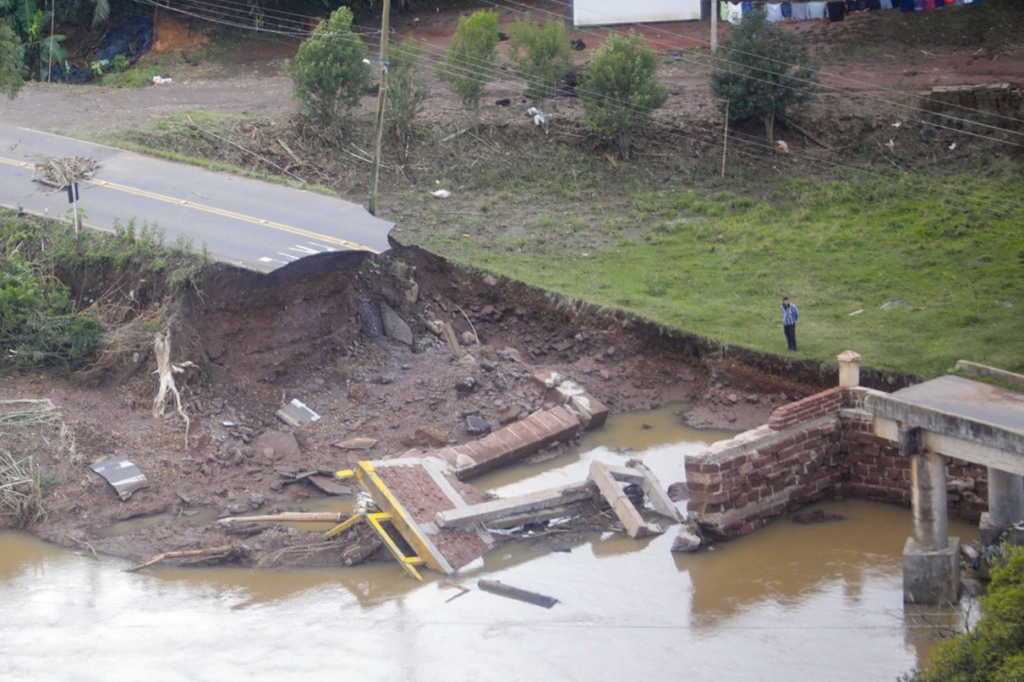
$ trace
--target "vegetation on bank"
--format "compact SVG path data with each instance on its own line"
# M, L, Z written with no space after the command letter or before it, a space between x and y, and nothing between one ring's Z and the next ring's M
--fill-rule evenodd
M924 670L906 679L916 682L973 682L983 680L998 682L1010 682L1024 679L1024 547L1005 546L1006 560L1004 564L992 570L992 579L986 596L981 597L982 617L973 629L939 645Z
M413 242L454 259L595 302L630 309L668 325L722 341L768 352L785 352L778 305L782 296L789 296L801 309L796 357L830 362L845 349L857 350L871 367L926 377L948 371L958 358L966 358L1018 371L1024 370L1024 355L1012 340L1024 337L1024 240L1019 180L1012 174L988 181L958 173L929 178L935 188L922 191L922 176L912 175L842 181L788 179L752 188L754 196L719 190L655 189L635 182L618 194L565 180L554 195L539 197L542 184L505 182L506 190L486 193L479 215L453 215L465 206L449 205L433 214L430 206L399 221L399 240ZM516 210L527 198L545 207L532 216ZM486 189L467 189L478 203Z
M157 226L115 225L113 234L84 230L77 237L72 226L64 222L37 220L0 210L0 371L51 366L68 371L79 370L96 361L98 354L108 346L115 327L142 319L152 321L153 317L139 315L147 310L142 294L161 282L171 290L200 287L199 274L209 259L205 251L199 252L185 239L167 245Z

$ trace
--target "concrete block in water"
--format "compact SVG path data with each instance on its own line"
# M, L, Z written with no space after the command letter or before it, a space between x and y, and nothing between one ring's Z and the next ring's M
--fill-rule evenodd
M906 542L903 554L903 578L904 602L908 604L922 604L933 605L958 603L961 581L960 550L960 538L950 537L947 547L934 551L928 551L921 549L911 536Z

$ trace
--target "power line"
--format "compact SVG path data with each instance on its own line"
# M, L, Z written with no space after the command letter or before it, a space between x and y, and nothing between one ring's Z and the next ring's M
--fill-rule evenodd
M841 168L855 172L862 173L888 181L892 180L889 176L846 164L808 157L805 160L822 167ZM677 126L654 119L653 124L666 128L670 134L682 137L688 137L709 145L718 144L705 136L699 136L693 133L688 133ZM179 8L170 9L196 18L254 31L267 31L247 23L219 21L203 15L188 12ZM766 143L740 140L747 147L775 155L775 148ZM490 81L476 77L476 72L465 69L461 69L467 78L486 84ZM783 157L775 156L774 160L778 162L784 159L791 159L796 164L798 156L790 154ZM439 51L423 41L416 40L417 43L425 46L425 50L434 53ZM756 159L760 159L764 157L739 149L738 153ZM488 61L487 66L492 75L500 73L499 69ZM326 34L328 37L358 39L348 35ZM154 0L133 0L141 4L155 5ZM436 63L443 63L443 56L427 58ZM1005 216L998 216L985 212L988 217L999 220L1005 219ZM946 191L942 191L948 197L964 199L963 195L952 195ZM495 78L496 82L514 83L514 81L502 78ZM521 79L529 83L530 79L519 74ZM927 195L914 194L914 198L923 198ZM458 67L454 67L448 66L458 71ZM991 200L995 197L985 196ZM626 104L627 109L631 105Z
M629 22L620 17L594 12L611 20L607 23L629 23L646 28L658 33L710 46L710 42L670 31L664 28L641 22ZM932 98L925 98L929 101L967 111L980 113L1016 123L1024 124L1024 120L994 112L985 112L976 108L950 103L940 102ZM870 88L892 92L896 94L904 94L895 89L881 86L842 75L819 71L819 74ZM734 53L754 57L787 66L799 66L780 60L723 46ZM848 95L870 97L869 95L832 86L826 86ZM931 112L918 107L878 99L884 102L921 111L943 115L937 112ZM995 128L1016 134L1024 135L1024 133L991 126L980 122L967 120L969 122L976 125ZM572 5L563 0L549 0L554 3L571 9ZM564 15L539 9L533 7L534 11L547 13L565 19ZM513 4L530 7L519 2L505 0ZM607 31L624 34L608 26ZM674 47L667 43L659 43L665 46ZM494 5L493 1L486 3ZM577 27L575 30L585 30ZM713 56L712 59L721 59Z

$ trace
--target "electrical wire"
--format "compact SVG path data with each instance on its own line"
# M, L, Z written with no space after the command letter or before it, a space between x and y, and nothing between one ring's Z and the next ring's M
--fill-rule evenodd
M841 168L858 173L867 174L890 182L892 177L861 168L825 160L806 157L803 159L821 167ZM654 120L654 124L664 128L672 135L691 138L710 146L718 143L704 136L686 132L678 126ZM774 147L764 142L758 142L734 140L734 144L742 144L766 154L771 153L775 162L795 156L778 157ZM211 21L249 30L260 31L261 29L238 20L238 14L232 16L237 21ZM478 77L476 71L454 67L455 72L462 71L465 78L487 84L489 80ZM170 8L160 5L166 9L170 9L203 20L211 20L206 16L185 11L180 8ZM733 151L748 157L762 160L766 157L749 152L745 149L734 149ZM438 64L443 63L443 55L427 57L431 61ZM492 64L488 63L492 75L499 74L500 70ZM141 4L156 5L155 0L134 0ZM519 82L496 77L494 80L511 84ZM415 41L435 53L436 49L421 41ZM989 217L999 220L1005 219L1005 217L989 213ZM948 196L955 198L965 198L942 192ZM914 198L923 198L927 195L917 194ZM520 80L525 80L529 83L529 78L520 76ZM797 158L792 158L793 163L797 163ZM731 131L732 135L736 136L737 132ZM353 36L343 36L349 38Z

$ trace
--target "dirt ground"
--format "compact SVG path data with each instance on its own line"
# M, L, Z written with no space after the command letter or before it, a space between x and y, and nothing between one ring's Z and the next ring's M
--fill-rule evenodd
M238 542L238 532L248 537L232 560L245 565L309 565L351 563L372 554L377 543L361 528L331 543L320 543L316 534L265 524L231 531L210 521L224 515L301 509L325 494L306 482L290 483L295 474L319 470L329 474L360 459L395 458L411 448L470 441L465 417L476 414L496 427L549 406L533 374L554 370L578 382L617 413L679 403L681 419L702 426L740 430L764 422L773 406L818 388L813 385L781 386L766 376L736 371L694 354L692 348L585 318L576 323L541 292L461 269L424 252L400 249L376 261L344 255L306 259L269 277L217 266L208 275L202 297L184 300L174 327L172 361L194 360L199 367L179 377L192 421L186 448L184 422L170 411L162 420L149 414L157 387L154 354L146 348L124 353L119 369L92 385L39 374L6 377L0 386L0 400L49 397L69 430L73 447L44 431L4 429L4 448L33 457L48 486L45 517L27 529L59 544L138 559L168 551ZM87 465L116 456L126 456L144 472L150 485L123 502ZM274 411L296 397L323 416L316 424L294 430L275 419ZM409 324L413 342L407 344L382 335L381 305L390 307ZM466 357L456 363L446 343L427 326L436 321L449 321L465 342ZM379 441L369 452L346 451L331 445L356 436ZM552 448L544 457L564 454L569 443ZM113 524L134 519L141 522L120 530ZM316 551L288 554L295 547L316 546ZM456 388L470 378L471 392Z

